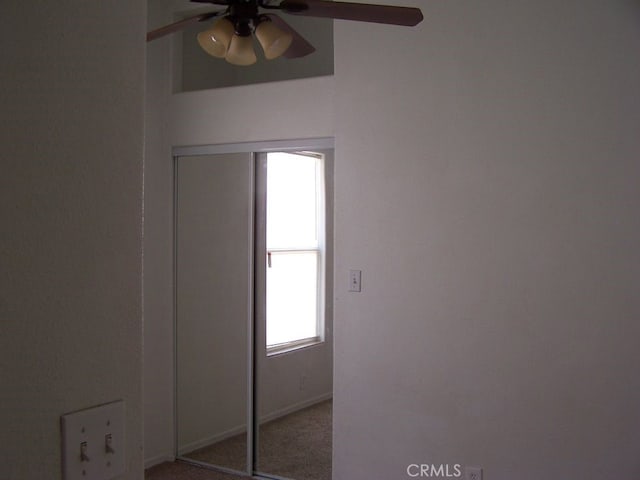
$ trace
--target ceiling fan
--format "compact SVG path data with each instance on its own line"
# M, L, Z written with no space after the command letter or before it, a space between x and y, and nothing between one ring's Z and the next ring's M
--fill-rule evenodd
M207 29L197 34L198 41L203 50L214 57L223 58L235 65L251 65L258 61L253 47L252 34L256 36L268 60L282 56L289 59L303 57L314 52L315 48L279 16L274 13L262 13L262 10L277 11L293 15L369 22L405 26L415 26L423 20L422 11L417 8L323 0L190 0L196 3L205 3L225 7L216 11L201 13L151 31L147 35L147 42L180 30L190 25L220 17Z

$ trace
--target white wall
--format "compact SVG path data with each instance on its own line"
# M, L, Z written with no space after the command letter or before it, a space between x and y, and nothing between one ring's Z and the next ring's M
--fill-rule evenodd
M638 267L638 132L640 126L638 5L630 1L428 2L392 1L422 6L427 20L416 30L336 22L336 77L186 94L171 98L172 126L162 141L177 144L202 144L332 135L336 132L336 292L335 479L403 477L407 463L464 463L484 466L487 479L636 478L640 467L634 456L640 442L640 382L632 369L637 363ZM171 154L166 150L147 165L146 174L166 186ZM346 294L346 270L363 269L363 294ZM168 430L156 427L145 434L170 452ZM147 399L146 416L168 414L158 399ZM166 262L172 249L163 247L145 260ZM159 392L169 384L171 370L163 370L155 384ZM164 200L144 205L149 215L161 215ZM255 119L262 106L272 108L274 120ZM166 360L145 350L148 366ZM163 316L153 319L159 330L170 328ZM160 222L158 231L170 236L170 223Z
M171 146L221 144L273 140L324 137L333 137L333 77L321 77L249 86L235 87L171 95L170 39L166 38L149 44L147 67L147 135L145 161L145 324L144 341L145 463L149 465L171 458L174 450L173 409L172 269L172 169ZM149 2L149 29L171 22L173 9L171 0Z
M640 473L640 388L638 339L640 335L640 215L640 138L640 5L631 1L461 1L431 2L393 1L422 7L426 21L416 29L335 23L336 217L335 392L334 479L405 478L409 463L456 463L484 466L486 480L637 478ZM363 293L347 294L347 269L363 269Z
M333 136L333 77L316 77L313 78L192 92L173 95L170 100L170 132L173 145L192 145L238 143L256 141L298 139Z
M60 415L118 399L126 401L126 472L122 479L142 479L141 342L142 338L141 281L142 185L145 3L141 1L122 2L116 9L109 2L64 0L56 2L2 2L0 6L0 64L0 143L2 147L2 174L0 178L0 216L3 224L0 240L0 368L2 427L0 434L0 478L28 480L60 479Z
M144 376L144 431L145 465L149 465L172 459L174 438L173 401L173 285L173 168L169 130L168 98L171 90L169 38L166 37L147 44L147 76L146 87L144 196L145 210L144 233ZM163 8L170 0L163 1L155 0L148 3L148 30L170 22L171 18Z

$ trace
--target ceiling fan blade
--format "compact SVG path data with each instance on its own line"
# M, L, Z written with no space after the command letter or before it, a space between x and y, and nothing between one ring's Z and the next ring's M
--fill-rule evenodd
M220 12L215 12L201 13L181 20L148 32L146 38L148 42L167 35L175 32L195 23L205 21L219 15L225 11Z
M283 0L280 4L280 8L285 12L296 15L339 19L408 26L415 26L423 20L423 16L421 10L417 8L380 5L322 0Z
M207 3L217 5L228 5L230 4L230 0L190 0L191 2L196 3Z
M291 45L282 56L286 58L298 58L306 56L312 53L316 50L310 43L278 15L272 14L266 14L265 16L271 19L271 20L277 27L286 32L292 34L293 38Z

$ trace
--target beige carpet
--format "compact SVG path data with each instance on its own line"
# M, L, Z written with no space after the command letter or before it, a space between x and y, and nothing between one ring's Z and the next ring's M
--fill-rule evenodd
M247 476L238 476L219 472L203 468L197 467L181 462L167 462L145 470L145 480L247 480Z
M261 425L257 471L297 480L331 480L332 401L326 401L270 422ZM243 471L246 452L246 435L240 435L187 454L190 459L223 466ZM145 478L149 480L230 480L242 477L212 472L188 465L172 464L164 464L147 471ZM193 474L194 468L197 472L198 477Z

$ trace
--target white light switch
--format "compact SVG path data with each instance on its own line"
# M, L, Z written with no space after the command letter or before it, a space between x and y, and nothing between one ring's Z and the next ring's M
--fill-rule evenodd
M350 270L349 275L349 292L361 292L361 270Z
M124 446L124 401L118 401L61 416L63 480L108 480L124 473L125 469Z

